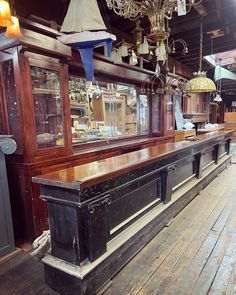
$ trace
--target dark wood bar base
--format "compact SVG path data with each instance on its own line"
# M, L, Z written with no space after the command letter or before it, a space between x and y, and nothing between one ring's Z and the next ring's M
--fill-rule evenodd
M40 183L41 189L41 198L47 201L50 226L52 247L51 252L44 259L46 283L52 288L63 294L94 294L103 286L167 224L203 189L222 171L230 164L231 158L229 149L232 132L218 132L197 136L195 142L169 143L101 161L63 170L34 178L35 182Z

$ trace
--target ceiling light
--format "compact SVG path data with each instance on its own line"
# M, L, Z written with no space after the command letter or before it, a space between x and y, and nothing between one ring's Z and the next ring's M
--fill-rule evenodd
M128 47L123 38L120 48L119 46L119 53L121 57L127 57L128 55Z
M17 38L19 39L23 37L20 30L19 21L17 17L13 16L12 17L13 25L7 27L6 31L5 36L9 38Z
M141 54L148 54L149 52L149 46L146 35L144 38L143 44L142 42L138 47L138 53Z
M199 70L197 73L193 73L194 77L194 78L187 82L185 86L185 91L188 92L203 92L201 93L208 92L212 92L216 91L216 87L213 81L210 79L206 77L206 72L202 71L202 61L203 41L203 26L202 19L201 17L200 32L200 49L199 66Z
M188 13L191 9L194 5L194 7L202 2L202 0L188 0L184 1L174 0L136 0L106 0L107 6L111 9L113 9L115 13L125 18L132 20L136 20L145 16L147 16L149 20L150 24L150 34L147 36L150 41L155 43L160 42L166 39L169 35L169 31L166 27L167 21L171 19L174 13L178 13L178 15L184 15Z
M138 64L138 60L137 56L133 50L129 59L129 64L132 65L137 65Z
M120 52L121 51L115 48L112 49L111 58L115 65L116 64L121 64L122 62L122 58Z
M217 94L215 98L214 99L215 102L222 102L222 98L221 98L220 94Z
M13 20L12 22L10 7L8 2L6 1L1 0L0 3L0 26L7 27L5 26L13 25Z
M215 98L214 99L215 102L222 102L221 93L222 80L221 69L221 59L219 59L219 75L218 79L219 78L216 83L217 83L217 94Z
M194 77L194 78L187 82L185 87L185 91L188 92L196 93L213 92L216 90L216 87L213 81L210 79L206 77L206 72L202 71L203 72L199 71L200 72L193 73Z

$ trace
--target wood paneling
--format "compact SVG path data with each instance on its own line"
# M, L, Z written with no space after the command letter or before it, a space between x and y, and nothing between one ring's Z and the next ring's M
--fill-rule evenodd
M74 190L68 190L64 188L57 188L57 194L53 186L42 185L42 197L50 203L52 212L54 204L59 204L67 208L70 201L70 206L84 209L78 210L76 218L73 220L67 218L63 220L63 224L67 219L74 231L80 223L76 221L82 212L86 212L86 206L88 205L88 213L92 221L91 227L87 227L91 233L85 242L87 251L93 255L89 256L89 260L94 263L90 264L83 263L83 278L77 273L71 276L71 271L76 269L80 272L81 268L79 265L71 267L66 261L71 261L73 257L69 252L70 247L63 246L61 240L56 246L67 252L64 256L66 267L57 263L59 256L55 257L49 255L44 258L45 268L45 276L47 284L52 288L59 291L63 294L67 294L68 287L71 294L90 294L98 290L102 286L136 254L146 244L176 215L204 188L230 163L230 157L226 156L219 165L214 168L210 168L203 178L197 182L193 180L194 185L185 187L183 195L179 195L171 204L164 209L159 211L158 215L154 214L158 212L154 210L147 216L152 217L147 224L143 224L145 217L140 218L140 222L136 222L134 227L125 230L125 239L121 232L118 237L109 242L109 250L113 250L106 256L105 250L106 238L107 219L103 217L107 214L106 205L108 209L112 201L105 195L101 198L94 200L94 194L91 189L87 190L87 199L93 196L91 203L78 203L78 200L72 198L78 198L78 193ZM67 196L62 197L59 193L61 189L70 192ZM101 257L95 262L96 257L96 244ZM179 172L181 174L185 168L183 164L176 169L180 169ZM89 273L85 276L85 268L89 265ZM101 236L97 235L96 227L100 228ZM96 220L100 220L101 217L103 222L96 225ZM169 165L169 171L176 171L171 167L174 165ZM84 246L80 243L79 248L76 244L76 249L80 249ZM182 155L181 160L185 163L186 159ZM73 231L70 239L77 234ZM203 142L197 146L204 148ZM56 225L54 229L57 233L57 223L53 223ZM75 251L74 246L71 252L72 255ZM76 240L82 242L83 238ZM104 228L99 227L102 223ZM144 165L143 170L148 167ZM128 175L132 178L132 173ZM172 187L173 183L168 183ZM60 213L60 217L65 215ZM76 264L75 259L72 263ZM160 169L164 169L163 165ZM142 224L143 228L139 228Z

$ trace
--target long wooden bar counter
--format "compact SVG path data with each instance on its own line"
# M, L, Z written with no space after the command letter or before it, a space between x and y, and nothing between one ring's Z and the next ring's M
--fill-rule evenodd
M206 134L196 136L194 140L175 143L167 143L122 155L62 170L33 178L33 181L40 184L41 198L47 202L51 236L51 253L44 258L45 274L47 285L63 294L94 294L105 284L147 243L206 186L226 167L230 164L230 143L232 136L232 131L216 131Z

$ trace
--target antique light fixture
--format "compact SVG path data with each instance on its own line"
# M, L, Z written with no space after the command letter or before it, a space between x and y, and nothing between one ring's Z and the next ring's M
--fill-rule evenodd
M150 33L147 37L148 40L154 43L161 43L169 36L169 32L165 23L173 17L173 13L177 12L179 16L184 15L189 12L194 5L200 4L203 0L188 0L184 1L178 0L119 0L106 0L107 4L109 8L114 10L115 13L125 18L129 18L131 20L136 20L144 16L148 17L150 24Z
M1 0L0 3L0 26L6 27L10 25L13 25L13 22L11 16L10 6L8 2L6 1Z
M167 15L162 15L163 19L162 24L160 28L156 26L156 29L152 33L148 35L143 37L143 33L144 29L140 25L140 19L136 19L136 26L132 32L134 39L134 44L126 44L123 39L119 49L119 54L121 57L125 57L129 55L133 55L132 50L137 54L140 59L140 56L150 54L151 51L153 51L157 57L157 61L161 61L165 62L167 59L167 53L175 53L176 44L179 43L183 48L183 54L188 53L188 49L187 45L185 41L181 39L173 40L173 38L169 44L168 39L169 33L170 31L168 22L169 18L166 20ZM138 63L129 62L133 65ZM133 60L131 56L130 61Z
M217 83L217 86L216 95L214 99L215 102L222 102L221 93L222 80L221 79L221 68L220 63L221 65L221 60L219 60L219 78L216 83Z
M183 49L182 50L183 54L187 54L189 52L188 49L187 43L182 39L175 39L177 40L171 39L168 45L168 53L176 53L176 44L178 44L182 45Z
M210 79L206 77L206 72L202 71L202 64L203 52L202 54L203 48L203 26L202 19L201 17L200 32L200 51L199 64L199 68L198 72L193 73L194 77L195 78L191 79L187 84L186 82L185 90L188 92L202 92L200 93L208 92L212 92L216 91L216 87L213 81Z
M10 7L9 2L4 0L0 0L0 26L7 27L6 30L5 36L9 38L21 38L23 37L20 30L19 21L17 17L16 16L12 16Z
M13 25L8 26L6 30L5 36L9 38L21 38L23 37L20 29L19 22L18 18L14 16L12 16Z

